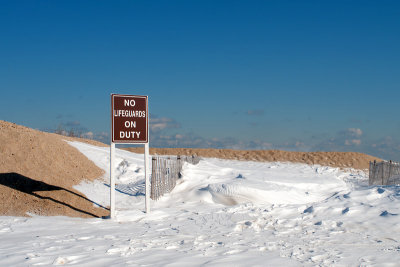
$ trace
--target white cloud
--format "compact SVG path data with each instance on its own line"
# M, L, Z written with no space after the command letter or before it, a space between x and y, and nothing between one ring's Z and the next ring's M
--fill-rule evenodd
M360 137L363 133L361 129L357 128L350 128L349 127L348 132L350 135Z
M90 131L89 132L83 133L82 136L83 138L92 139L93 139L94 135L94 133Z
M180 124L178 123L173 119L165 117L161 117L159 118L155 116L151 116L149 125L150 131L155 132L159 132L166 129L176 128L180 128Z
M360 145L362 141L359 139L353 139L351 140L345 140L345 145L348 146L354 145L358 146Z
M183 139L184 137L184 136L180 134L176 134L175 137L177 139Z

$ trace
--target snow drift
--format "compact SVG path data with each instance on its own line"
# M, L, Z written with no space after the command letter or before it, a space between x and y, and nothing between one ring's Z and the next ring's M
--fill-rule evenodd
M9 266L40 265L125 266L155 265L160 266L197 266L201 265L220 266L236 265L241 266L396 266L400 260L400 187L368 187L366 174L357 170L341 170L336 168L289 163L265 163L246 161L235 161L206 158L196 166L186 165L180 182L171 193L152 203L152 213L144 214L144 195L133 193L144 180L143 156L117 149L118 172L117 183L122 190L116 193L117 211L116 220L88 219L61 217L34 217L30 218L0 217L0 265ZM109 202L108 171L109 149L76 142L69 143L79 150L106 172L103 179L83 182L74 187L98 204L105 205Z

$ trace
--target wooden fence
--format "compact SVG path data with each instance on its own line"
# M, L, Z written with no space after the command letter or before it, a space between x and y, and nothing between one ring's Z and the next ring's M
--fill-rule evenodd
M174 187L176 186L176 182L181 176L182 167L185 162L196 165L200 162L200 158L196 156L182 156L170 157L152 156L152 164L151 187L151 193L150 197L154 200L158 200L162 196L167 193L171 192Z
M384 161L377 163L375 160L374 162L370 162L369 171L369 185L400 185L400 163L392 162L393 161L386 162L388 161Z

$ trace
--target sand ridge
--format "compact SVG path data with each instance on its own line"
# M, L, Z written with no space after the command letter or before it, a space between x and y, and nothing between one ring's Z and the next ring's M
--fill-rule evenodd
M106 207L95 207L92 201L72 187L86 180L93 180L103 176L104 172L85 156L76 149L68 144L65 140L85 142L97 146L108 146L102 143L85 139L68 137L51 133L42 132L12 123L0 120L0 215L13 216L25 216L29 213L40 215L58 215L80 217L96 217L107 216L109 212ZM273 150L254 150L250 151L242 150L218 149L166 148L151 148L149 152L153 155L197 155L203 157L209 157L239 160L264 161L296 162L346 168L367 169L369 161L380 159L365 154L352 152L292 152ZM137 153L143 153L143 147L129 147L124 149Z
M201 157L206 157L226 159L237 160L243 160L267 162L290 162L303 163L312 165L317 164L324 166L327 166L343 168L351 168L365 170L369 168L369 162L375 160L380 161L381 159L365 154L356 152L299 152L275 150L243 150L221 149L205 149L183 148L150 148L150 154L155 155L197 155ZM143 153L144 149L140 147L122 148L136 153Z
M62 215L80 217L95 217L108 215L108 211L103 208L96 208L91 201L72 187L85 179L92 180L102 176L104 172L77 150L63 140L77 140L98 145L102 143L86 140L76 139L59 135L35 130L0 120L0 215L15 216L26 216L27 212L39 215Z

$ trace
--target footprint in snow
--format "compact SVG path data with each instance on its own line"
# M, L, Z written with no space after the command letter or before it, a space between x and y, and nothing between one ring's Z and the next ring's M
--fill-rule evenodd
M240 179L245 179L245 176L244 178L242 174L237 174L239 175L235 178Z
M313 206L311 206L309 207L303 211L304 215L306 213L312 213L314 210Z
M379 215L383 217L393 216L397 216L398 214L389 213L389 212L385 210L386 211L384 211Z
M380 195L381 194L385 192L386 191L382 188L378 188L377 191Z

